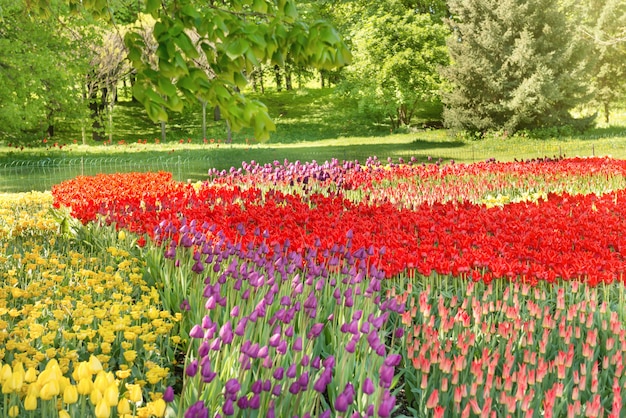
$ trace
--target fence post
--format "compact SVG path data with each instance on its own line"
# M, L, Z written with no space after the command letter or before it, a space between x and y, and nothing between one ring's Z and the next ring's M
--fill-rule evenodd
M178 180L181 181L182 181L182 175L181 158L179 154L178 157Z
M595 157L595 144L592 144L592 156Z

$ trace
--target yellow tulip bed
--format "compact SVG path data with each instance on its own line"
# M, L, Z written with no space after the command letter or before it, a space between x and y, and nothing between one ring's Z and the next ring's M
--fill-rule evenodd
M166 405L161 395L173 379L172 362L181 339L174 332L181 318L161 309L157 288L146 286L141 274L142 262L137 256L138 247L132 239L111 229L101 228L91 238L69 234L69 220L52 210L52 196L48 193L34 193L0 195L0 381L2 393L0 408L3 416L82 416L109 417L114 413L120 416L164 416Z

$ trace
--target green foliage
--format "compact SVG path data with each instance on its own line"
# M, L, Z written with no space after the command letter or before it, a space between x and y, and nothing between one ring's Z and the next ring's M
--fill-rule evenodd
M438 67L448 65L448 55L445 42L448 32L445 26L433 20L430 14L418 14L412 9L406 9L402 4L392 3L376 9L358 25L354 26L351 38L354 48L354 64L347 68L346 83L343 87L360 100L361 107L365 112L382 114L389 118L393 128L409 125L418 105L424 102L436 101L441 87L441 82L437 72Z
M605 122L609 123L611 110L620 100L625 98L626 94L626 40L618 40L619 35L623 33L626 26L626 3L620 0L606 0L599 8L599 15L594 22L589 22L594 26L592 30L596 46L597 60L594 72L593 83L595 90L594 101L601 106L604 113Z
M330 69L350 63L350 54L336 30L323 20L308 24L301 20L294 0L237 0L226 3L202 2L187 0L172 2L147 0L141 11L155 19L151 37L142 36L137 28L130 30L125 37L128 57L136 71L135 97L145 105L149 116L155 121L167 121L169 112L176 112L199 99L219 108L234 130L247 126L253 127L256 138L263 139L275 128L263 103L250 100L240 92L247 83L247 77L259 63L284 64L287 55L294 64L325 69ZM97 0L88 1L69 0L70 7L96 16L110 16L110 8L117 5ZM47 0L33 1L35 9Z
M449 21L453 32L448 43L453 62L443 73L450 85L443 99L446 106L444 113L445 122L449 127L481 132L502 129L512 132L520 129L567 124L572 120L569 111L577 105L588 100L588 76L590 44L582 39L559 4L550 0L502 1L486 0L456 1L448 3L455 19Z
M53 129L58 121L67 118L79 118L84 116L85 110L80 101L80 85L76 80L87 64L82 56L80 46L69 37L61 35L62 28L55 19L33 19L26 15L24 8L18 3L7 0L0 0L0 138L7 139L17 143L29 137L35 137L39 140Z

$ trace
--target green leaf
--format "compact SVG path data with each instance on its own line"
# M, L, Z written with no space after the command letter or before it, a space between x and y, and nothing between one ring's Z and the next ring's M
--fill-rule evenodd
M288 0L285 4L284 8L284 12L285 16L289 18L294 20L298 18L298 12L294 1L292 0Z
M252 10L259 13L267 13L268 9L268 6L266 0L254 0L252 6Z
M156 18L158 14L156 13L158 9L161 5L161 1L159 0L146 0L146 4L145 9L146 13L151 15Z
M241 57L246 51L249 47L248 43L245 39L237 38L227 46L226 53L230 59L235 59Z
M159 21L157 21L154 26L153 33L154 38L159 42L162 42L167 40L170 38L170 34L168 30L168 28L163 22Z
M163 121L167 123L168 117L167 113L164 109L162 105L153 102L148 99L144 104L148 115L152 121L157 122Z
M181 112L184 108L184 104L182 100L176 95L172 95L174 96L169 96L167 100L166 99L166 104L169 109L176 112Z
M183 51L186 56L193 59L198 58L199 54L196 48L193 44L191 40L185 32L182 32L179 36L175 38L175 42L178 47Z
M178 93L176 87L172 83L169 78L162 76L158 78L158 86L159 88L165 95L170 96L174 96Z

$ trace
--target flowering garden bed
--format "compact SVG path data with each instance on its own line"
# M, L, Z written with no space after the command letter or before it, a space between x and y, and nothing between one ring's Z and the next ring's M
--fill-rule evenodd
M354 162L247 164L227 172L210 171L206 183L176 183L169 173L136 173L79 177L55 186L51 191L3 198L0 306L1 416L119 416L449 416L620 416L625 375L623 366L626 338L623 280L626 269L626 162L607 158L544 160L511 163L445 164L382 163L374 158L362 163Z

